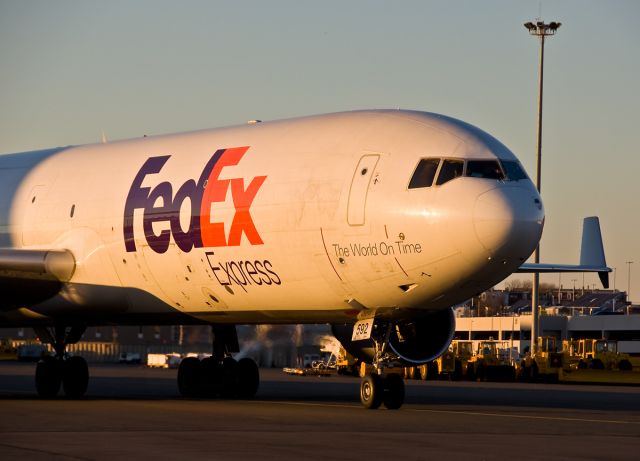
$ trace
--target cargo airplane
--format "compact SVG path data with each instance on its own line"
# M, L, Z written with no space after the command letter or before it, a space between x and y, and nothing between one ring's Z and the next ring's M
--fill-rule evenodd
M213 330L212 358L185 358L178 369L178 389L184 396L253 397L259 387L259 371L253 360L232 358L238 347L236 324L328 323L347 350L372 364L375 371L361 379L360 398L366 408L399 408L405 399L403 378L387 371L391 366L424 364L446 351L456 328L451 307L489 288L516 271L595 271L605 280L607 271L597 218L586 218L580 266L524 264L540 241L544 220L542 199L514 154L491 135L460 120L432 113L398 110L370 110L323 115L185 133L3 155L0 159L0 326L33 327L41 340L52 345L55 355L43 357L36 367L36 391L45 398L58 395L61 385L68 397L82 397L90 379L85 359L65 354L66 345L77 342L89 325L209 324Z

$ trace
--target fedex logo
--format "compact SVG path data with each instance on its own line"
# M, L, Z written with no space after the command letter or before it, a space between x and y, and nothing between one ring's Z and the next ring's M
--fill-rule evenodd
M141 186L147 176L159 173L171 155L151 157L143 164L133 181L125 203L123 228L126 252L136 252L134 233L134 213L136 209L143 210L143 230L147 243L156 253L163 253L167 251L172 234L177 246L184 252L189 252L192 248L234 246L239 246L243 233L252 245L264 244L250 215L250 207L267 176L256 176L245 186L245 178L220 179L221 172L225 167L237 165L250 147L239 147L219 150L215 152L204 168L197 182L193 179L188 180L178 188L174 196L172 184L166 181L160 183L153 188ZM211 216L211 204L217 202L225 202L229 190L235 207L235 213L227 235L224 222L215 222L215 216ZM180 220L180 211L183 203L188 198L190 202L191 208L189 224L187 229L183 229ZM162 223L162 229L157 235L154 230L154 223Z

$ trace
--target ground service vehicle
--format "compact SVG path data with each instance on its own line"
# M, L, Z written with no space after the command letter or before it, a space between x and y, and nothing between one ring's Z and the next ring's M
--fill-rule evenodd
M17 360L17 349L10 340L6 339L0 339L0 360Z
M49 351L47 346L43 344L33 343L25 343L17 346L16 350L17 360L22 361L37 362L43 358L49 356Z
M415 369L421 380L434 379L444 379L460 380L462 375L461 366L454 353L451 347L434 361L419 366ZM412 378L415 376L409 376Z
M336 365L337 373L347 375L358 376L359 372L360 366L359 360L347 352L344 348L340 348L337 357L336 361Z
M453 340L451 346L453 351L455 355L456 361L459 365L460 372L459 373L461 379L466 378L468 371L468 365L469 361L473 355L473 342L466 340Z
M572 357L577 361L577 367L582 369L587 368L612 370L631 371L633 367L632 358L627 354L619 353L617 349L617 342L612 340L600 339L579 339L577 340L572 340L567 344L570 348Z
M537 344L533 353L530 352L520 363L519 378L524 381L534 381L540 379L547 381L554 382L558 381L563 369L569 367L569 356L566 350L558 350L559 341L554 337L546 336L537 338Z
M501 353L501 349L508 347L506 342L491 340L479 341L476 353L467 361L467 378L471 380L488 381L514 381L516 373L515 367L505 355Z

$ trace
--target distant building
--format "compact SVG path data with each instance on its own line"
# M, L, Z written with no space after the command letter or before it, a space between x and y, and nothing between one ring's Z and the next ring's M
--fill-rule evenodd
M604 290L602 291L594 291L586 293L564 307L573 314L579 310L581 314L596 315L600 315L608 313L613 313L623 314L627 312L626 292Z
M640 314L631 315L576 315L572 316L556 315L552 316L544 315L540 317L540 336L551 336L561 339L577 339L588 338L617 340L619 351L640 354ZM455 339L464 340L479 341L491 339L501 341L505 341L522 353L528 350L530 346L531 332L531 314L519 316L489 317L465 317L456 319L456 326Z

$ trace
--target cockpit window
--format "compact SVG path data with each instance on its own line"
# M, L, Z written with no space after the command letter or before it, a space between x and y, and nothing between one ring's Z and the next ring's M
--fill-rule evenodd
M507 180L513 181L517 181L528 178L526 174L518 162L514 161L507 161L503 160L502 165L506 174Z
M498 162L494 160L469 160L467 163L466 176L470 177L492 179L501 180L505 178Z
M464 167L464 161L460 160L445 159L440 170L436 183L436 185L441 185L445 183L458 177L462 176Z
M428 187L432 185L440 160L436 158L429 158L425 159L421 159L409 183L409 189Z

